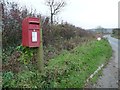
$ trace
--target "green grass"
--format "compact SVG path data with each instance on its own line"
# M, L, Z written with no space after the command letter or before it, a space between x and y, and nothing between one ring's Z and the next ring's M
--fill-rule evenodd
M50 60L49 60L48 64L45 68L43 73L36 72L38 71L36 70L35 72L29 71L23 71L16 75L13 75L10 72L10 75L7 73L4 74L3 81L3 87L18 87L37 88L83 88L85 84L88 77L102 64L107 62L111 56L112 54L112 50L108 42L109 41L102 39L104 40L99 41L95 40L84 44L82 46L80 45L72 50L70 51L64 51L59 55ZM96 77L93 79L94 83L97 79L97 77ZM9 83L8 81L4 81L9 77ZM12 77L10 76L12 75Z
M55 57L54 59L50 60L49 64L48 64L47 68L50 72L49 71L50 81L50 87L68 88L73 87L79 88L84 86L86 80L98 67L99 66L103 63L107 62L111 56L112 54L112 50L107 40L102 40L100 41L93 41L89 43L85 44L81 46L76 47L75 49L70 52L65 51L60 55Z

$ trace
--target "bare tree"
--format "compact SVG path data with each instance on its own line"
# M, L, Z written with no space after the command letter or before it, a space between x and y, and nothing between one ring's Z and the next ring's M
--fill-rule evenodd
M46 0L45 4L46 2L46 5L50 8L51 20L51 24L53 24L53 16L59 13L64 6L65 8L66 2L62 0Z

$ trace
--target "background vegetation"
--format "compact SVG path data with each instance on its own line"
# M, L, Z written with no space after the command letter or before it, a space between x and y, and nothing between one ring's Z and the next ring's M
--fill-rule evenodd
M116 38L120 39L120 28L115 28L117 29L113 29L112 36Z
M17 58L21 56L22 53L16 50L17 47L20 46L19 48L22 47L21 44L22 35L21 34L22 30L21 29L21 25L23 18L27 17L28 16L32 16L37 17L41 19L41 23L43 32L43 37L44 55L45 56L44 59L46 64L46 61L58 54L63 50L70 50L77 46L78 42L79 44L92 39L94 38L94 33L85 31L84 29L77 27L66 22L65 23L57 24L50 25L49 20L49 18L41 15L34 12L34 10L30 11L25 7L20 7L17 3L11 2L8 2L4 3L4 9L3 20L3 24L4 24L2 33L3 41L3 54L3 70L8 70L7 66L8 67L10 67L10 66L16 69L17 69L17 67L22 66L18 64L21 62L17 61ZM34 53L32 59L35 64L35 59L36 53ZM16 65L16 68L15 67L14 65ZM29 49L24 49L27 50ZM29 51L30 53L30 50ZM29 55L28 56L29 58ZM27 59L27 56L26 57ZM12 70L13 72L13 69Z

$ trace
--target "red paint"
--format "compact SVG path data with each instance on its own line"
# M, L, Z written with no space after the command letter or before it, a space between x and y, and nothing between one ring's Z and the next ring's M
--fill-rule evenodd
M23 46L32 47L39 47L40 45L40 19L39 18L31 17L27 17L23 20L22 25L22 44ZM38 38L36 39L34 40L36 41L32 41L33 36L32 38L32 32L33 32L37 33L36 37Z

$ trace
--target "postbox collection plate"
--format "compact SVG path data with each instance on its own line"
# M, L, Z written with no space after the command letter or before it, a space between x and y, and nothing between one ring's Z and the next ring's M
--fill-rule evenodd
M37 42L37 32L32 32L32 42Z

